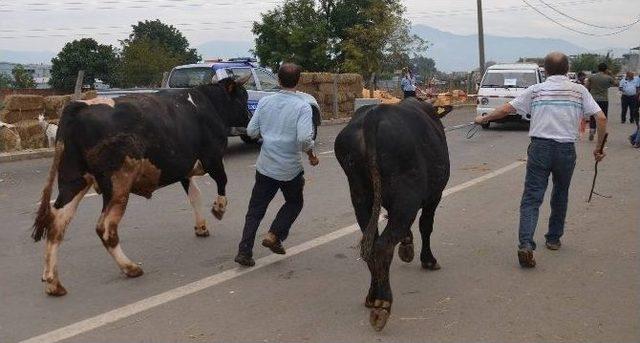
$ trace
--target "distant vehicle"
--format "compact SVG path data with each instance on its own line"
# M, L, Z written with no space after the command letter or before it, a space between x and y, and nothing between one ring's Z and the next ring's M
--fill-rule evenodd
M477 114L484 116L490 113L496 108L512 100L522 93L527 88L533 85L544 81L545 76L537 64L497 64L488 68L483 78L478 91L477 105ZM495 122L521 121L528 122L531 117L529 113L519 113L508 116ZM484 128L489 128L490 122L481 126Z
M249 115L247 119L247 123L257 108L258 100L280 90L280 87L276 76L268 70L260 67L256 64L256 60L251 58L234 58L227 60L222 60L210 61L203 63L185 65L174 67L168 78L165 88L190 88L228 77L243 77L250 74L250 80L245 84L249 97L248 105ZM320 107L314 97L304 92L296 92L300 97L311 105L313 113L314 133L314 138L317 131L317 126L321 125ZM244 142L251 143L256 141L244 133L246 128L232 128L230 132L230 136L239 136Z

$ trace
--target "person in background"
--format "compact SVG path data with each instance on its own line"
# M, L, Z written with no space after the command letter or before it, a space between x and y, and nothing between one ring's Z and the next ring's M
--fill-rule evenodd
M305 152L312 166L318 165L319 161L313 151L314 145L313 137L312 110L309 104L296 94L296 87L300 79L301 67L286 63L279 68L278 77L282 90L276 94L260 99L256 110L247 127L247 134L253 138L262 136L263 142L256 166L255 184L251 196L242 236L235 262L248 267L255 265L252 250L259 225L265 214L269 204L279 189L283 194L285 202L277 214L262 244L276 254L286 254L282 243L288 236L291 227L303 208L304 171L300 151Z
M640 88L640 79L634 76L634 72L628 71L625 78L620 81L619 88L621 92L621 103L622 107L621 118L621 122L624 123L626 122L626 116L627 110L629 110L630 118L631 123L637 122L638 118L638 95Z
M608 97L608 91L610 87L617 86L617 81L609 74L607 63L600 63L598 66L598 72L592 75L587 79L586 86L597 103L603 111L604 115L608 117L608 108L609 104ZM589 139L591 142L594 138L594 135L596 131L596 119L591 116L590 123L590 130Z
M557 51L547 55L544 62L545 70L548 76L545 82L531 86L515 99L497 108L489 115L476 117L475 123L482 124L503 118L512 113L520 112L531 114L530 131L531 142L528 149L527 167L523 194L520 207L518 259L522 268L533 268L536 264L533 253L536 247L534 235L538 220L540 207L543 202L550 174L552 175L553 187L551 198L551 211L545 246L551 250L560 250L568 205L569 189L576 162L575 142L577 138L580 117L596 116L599 146L604 140L607 123L607 118L586 88L570 81L566 75L569 68L569 61L567 56ZM597 147L593 153L596 161L602 160L604 156Z
M403 76L401 80L401 88L404 94L404 99L411 97L416 97L416 92L417 88L416 84L416 80L409 68L403 68Z
M584 86L586 82L586 73L585 73L582 71L581 71L577 73L577 76L576 83L580 84Z

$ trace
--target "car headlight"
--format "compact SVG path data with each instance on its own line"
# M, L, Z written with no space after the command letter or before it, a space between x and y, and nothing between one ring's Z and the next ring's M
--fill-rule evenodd
M481 98L480 103L483 105L487 105L489 103L489 99L487 98Z

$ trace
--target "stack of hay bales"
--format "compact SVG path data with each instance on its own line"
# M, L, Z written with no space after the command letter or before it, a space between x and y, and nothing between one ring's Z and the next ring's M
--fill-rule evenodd
M44 110L45 118L50 119L59 119L62 113L63 108L72 100L72 95L60 95L58 96L48 96L44 98Z
M0 125L0 152L8 152L17 151L22 149L21 144L20 136L15 129L5 125Z
M302 73L298 89L311 95L316 99L320 107L323 119L330 119L345 118L349 117L353 114L355 99L361 96L363 88L362 76L358 74L343 74L321 73ZM337 97L338 103L338 113L334 116L334 96ZM334 95L334 81L337 77L337 93Z
M42 96L34 95L9 95L4 100L5 106L4 110L0 113L0 121L15 125L14 131L18 133L22 149L33 149L47 147L46 138L44 132L38 123L37 117L45 112L44 99Z

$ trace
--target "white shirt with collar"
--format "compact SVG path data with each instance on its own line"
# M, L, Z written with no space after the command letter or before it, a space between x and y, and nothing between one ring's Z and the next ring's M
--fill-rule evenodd
M531 86L515 99L509 103L520 112L531 114L529 136L554 140L561 143L571 143L576 141L579 135L579 129L580 121L598 113L601 109L589 92L584 86L572 82L565 75L554 75L548 77L545 82Z

